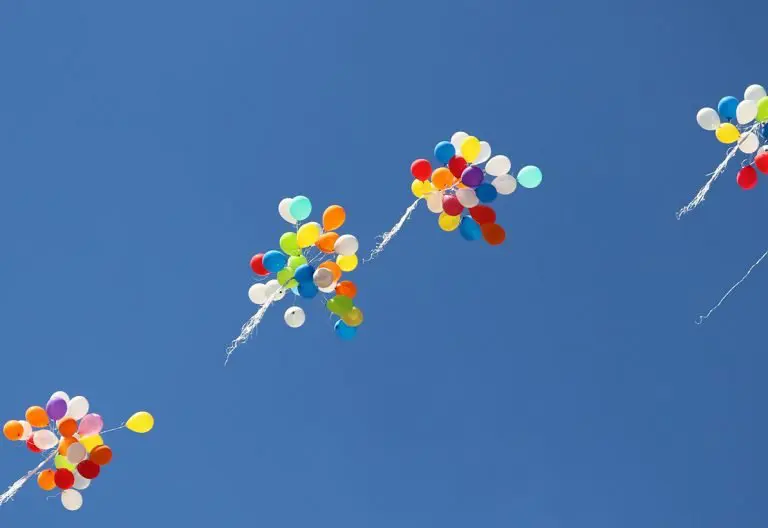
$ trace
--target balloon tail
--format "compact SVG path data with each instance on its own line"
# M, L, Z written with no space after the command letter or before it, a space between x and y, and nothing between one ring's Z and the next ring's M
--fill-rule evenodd
M690 212L704 201L706 196L709 191L711 186L726 169L730 161L739 151L739 147L747 138L748 134L742 134L737 144L729 149L725 158L712 173L708 174L709 178L690 203L678 211L676 215L678 220L684 215ZM746 131L755 133L762 124L756 123Z
M0 506L12 500L13 498L28 480L34 476L40 469L54 458L58 450L55 447L48 456L36 467L28 472L21 478L12 484L4 494L0 495Z
M378 256L389 242L394 238L417 207L421 199L417 199L408 207L403 215L393 227L393 228L381 235L380 240L373 250L368 258L363 260L363 263L369 262Z
M245 343L256 329L264 316L267 310L276 299L276 297L282 292L282 288L268 298L255 314L242 326L240 335L231 343L226 352L225 367L235 349L240 345Z
M706 320L730 295L742 282L744 282L751 273L760 263L768 254L768 250L766 250L760 257L757 261L752 264L752 265L738 282L737 282L726 292L715 306L711 308L707 314L699 317L695 324L702 324L704 320Z

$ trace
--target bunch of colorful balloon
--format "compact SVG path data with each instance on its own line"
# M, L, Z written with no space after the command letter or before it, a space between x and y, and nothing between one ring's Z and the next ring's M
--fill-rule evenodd
M482 238L490 245L499 245L507 238L504 229L496 223L496 213L488 204L494 202L498 195L508 195L513 193L519 185L526 188L537 188L542 180L542 172L538 167L527 165L519 171L516 179L511 173L511 163L509 157L502 155L491 156L491 148L488 143L464 132L456 132L449 141L439 142L434 149L434 156L440 165L435 169L427 159L419 159L412 163L411 170L414 180L410 186L415 197L425 199L429 210L439 215L437 224L445 231L458 230L463 238L470 241Z
M336 294L326 302L327 308L340 319L335 323L335 333L344 340L353 338L363 321L363 313L353 302L357 292L356 284L347 280L341 281L343 273L352 271L357 268L359 243L356 237L350 234L340 234L336 231L344 225L347 216L344 208L338 205L330 205L322 214L322 224L315 222L301 223L309 218L313 208L310 200L304 196L283 199L279 204L278 212L285 221L295 226L295 229L284 233L279 240L279 249L257 254L250 261L251 268L256 275L266 277L273 273L277 277L264 283L252 284L248 293L250 300L258 306L282 299L289 290L294 293L294 304L285 311L284 320L289 327L298 328L304 324L306 316L304 310L295 303L298 298L311 299L320 294Z
M10 499L26 480L53 459L54 469L45 469L37 473L37 483L45 492L57 488L61 490L61 501L65 509L72 511L79 510L83 502L81 491L89 487L91 481L99 476L102 468L111 462L113 455L112 449L103 442L102 434L124 428L139 433L145 433L153 429L154 419L150 414L142 411L134 414L126 423L114 429L103 431L103 421L101 415L89 413L90 407L88 400L82 396L69 397L65 392L60 391L53 394L45 407L33 406L27 409L24 420L12 420L5 423L3 433L8 440L26 442L27 448L34 453L48 452L48 456L39 466L0 497L0 504Z

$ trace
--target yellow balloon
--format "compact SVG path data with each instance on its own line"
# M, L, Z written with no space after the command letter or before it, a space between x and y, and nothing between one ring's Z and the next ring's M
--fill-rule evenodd
M438 190L434 186L431 181L427 180L427 181L422 182L422 191L424 196L429 193Z
M94 448L99 446L104 445L103 438L98 434L87 436L86 437L80 438L79 442L85 447L87 452L90 453Z
M358 257L354 254L350 255L339 255L336 260L336 262L340 269L344 272L350 272L354 270L358 265Z
M297 242L300 248L306 248L312 246L318 239L321 233L321 226L316 222L311 222L301 226L297 232Z
M723 143L728 144L734 143L738 141L740 137L740 133L736 126L730 123L724 123L719 126L716 131L716 136L719 141Z
M440 214L438 219L438 223L441 229L447 232L452 231L458 228L461 220L461 216L449 216L444 212Z
M411 190L414 196L418 198L422 198L425 193L423 189L423 182L419 180L414 179L411 185Z
M340 318L349 326L352 327L356 327L362 324L363 320L363 314L361 310L357 307L354 307Z
M480 141L475 136L468 136L462 143L460 148L462 157L469 163L470 163L477 159L480 153L481 149Z
M150 431L154 425L154 419L152 415L144 410L133 414L126 423L126 427L130 430L137 433L145 433Z

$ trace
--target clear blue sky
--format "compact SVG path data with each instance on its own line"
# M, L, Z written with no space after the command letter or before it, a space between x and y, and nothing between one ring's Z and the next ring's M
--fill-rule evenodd
M763 527L768 513L765 351L768 269L763 268L703 327L692 323L768 244L765 182L749 194L740 191L730 170L701 208L679 223L673 213L690 199L725 149L695 124L695 112L761 79L757 42L739 48L740 37L717 2L503 1L207 1L24 1L0 6L0 250L2 375L0 417L13 419L57 389L85 395L113 426L138 409L151 410L157 429L143 437L123 431L110 437L116 460L84 494L84 509L71 515L32 483L0 511L2 526L134 527L138 517L147 525L316 528L682 528ZM411 201L409 164L459 128L478 134L519 166L537 163L546 176L540 189L517 193L497 202L509 241L498 249L442 233L424 208L379 259L355 272L367 321L354 343L340 343L319 304L309 306L307 325L297 332L284 327L281 308L269 312L259 335L223 366L225 346L255 309L247 299L251 254L274 247L285 226L275 210L280 198L302 193L321 206L339 202L348 209L348 225L368 250ZM22 447L5 442L0 445L0 486L8 485L38 460Z

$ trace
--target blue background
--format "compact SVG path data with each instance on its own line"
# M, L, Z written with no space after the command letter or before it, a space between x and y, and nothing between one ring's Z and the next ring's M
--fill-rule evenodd
M281 2L166 0L120 2L24 0L0 7L0 281L1 417L15 419L59 389L86 395L111 426L144 408L155 413L157 428L145 437L122 431L108 438L117 458L84 494L84 509L73 515L31 483L0 511L3 526L144 526L393 527L662 528L763 527L768 513L765 352L768 270L760 269L704 327L692 324L766 247L765 183L748 194L738 189L731 169L700 209L678 223L673 213L693 196L726 150L695 124L695 112L760 79L756 42L744 41L716 2L498 1ZM250 255L274 247L286 226L275 210L280 198L302 193L312 198L317 211L334 202L348 208L348 227L368 250L411 202L409 164L460 128L476 134L512 158L515 170L530 162L544 169L543 186L500 198L496 205L509 240L496 248L443 233L423 206L379 259L355 271L366 321L356 342L340 343L320 302L308 307L308 323L298 332L286 328L280 307L269 311L258 335L223 368L224 348L255 309L247 297ZM0 476L8 485L39 460L21 445L0 443Z

